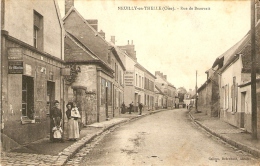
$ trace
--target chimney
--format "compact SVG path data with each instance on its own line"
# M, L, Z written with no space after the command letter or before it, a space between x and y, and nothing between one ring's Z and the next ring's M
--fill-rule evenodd
M129 39L128 41L128 46L129 44Z
M101 29L100 32L97 32L100 34L103 39L105 39L105 34Z
M115 36L111 36L111 41L114 45L115 43Z
M167 75L163 75L163 77L166 81L167 79Z
M90 19L86 20L97 32L98 30L98 20L96 19Z
M68 11L69 11L72 6L74 6L74 0L65 0L65 15L66 15Z
M133 45L133 39L131 44Z
M160 75L160 71L155 71L155 76L158 75Z

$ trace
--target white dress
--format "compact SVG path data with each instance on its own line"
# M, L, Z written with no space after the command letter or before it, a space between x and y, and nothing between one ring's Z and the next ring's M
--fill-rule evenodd
M68 138L71 139L75 139L79 138L79 129L78 120L75 120L74 117L79 118L80 118L80 115L78 109L73 108L71 111L71 117L68 121L68 126L69 124L68 130L69 128L68 134Z

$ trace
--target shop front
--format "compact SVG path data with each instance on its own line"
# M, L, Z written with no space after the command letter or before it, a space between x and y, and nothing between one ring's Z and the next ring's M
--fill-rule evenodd
M51 108L54 100L60 100L60 107L63 111L64 106L63 103L63 93L62 89L63 87L61 73L61 68L63 67L64 61L52 56L39 51L17 40L8 38L7 39L2 47L4 47L2 61L2 79L3 77L2 84L3 84L2 91L3 102L2 103L2 129L4 149L11 149L15 146L22 145L38 140L47 136L50 131L50 119L49 117Z

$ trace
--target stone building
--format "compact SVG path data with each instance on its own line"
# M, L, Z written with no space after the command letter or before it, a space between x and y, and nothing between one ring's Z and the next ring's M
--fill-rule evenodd
M137 113L138 109L138 103L142 103L144 107L143 109L146 110L150 110L154 109L154 100L155 94L154 90L155 80L155 76L153 75L139 63L137 61L135 46L132 40L131 45L128 40L128 44L123 46L118 46L120 49L124 51L126 56L125 61L126 66L125 81L125 93L124 97L125 103L128 107L131 102L135 103L134 104L134 109Z
M155 81L156 77L147 70L145 68L144 73L144 94L145 92L144 101L144 109L147 110L154 110L155 108Z
M218 117L219 115L219 111L220 107L219 102L219 94L218 75L219 74L215 73L211 75L207 75L207 79L205 83L200 87L198 88L197 93L198 93L197 106L198 110L207 115L211 117ZM208 72L209 71L205 72L208 73Z
M155 91L154 89L155 93L155 101L154 105L155 103L155 108L156 110L159 109L163 108L163 103L164 93L159 89L161 88L158 88L155 84Z
M57 3L55 0L51 1L37 1L25 0L21 1L13 0L2 0L1 9L1 15L2 17L1 24L1 97L2 101L1 106L1 118L2 128L1 133L3 149L8 150L44 138L50 133L50 109L53 105L53 100L59 100L61 109L64 110L63 78L61 75L61 70L64 66L64 56L63 52L64 46L63 36L64 32Z
M163 108L169 109L174 108L175 108L175 102L176 88L172 84L167 81L167 75L162 75L164 74L159 71L156 71L155 74L156 79L155 80L155 85L164 93L163 104Z
M65 29L69 37L74 40L72 43L65 45L66 61L68 65L73 65L79 66L81 70L70 87L68 94L68 100L72 100L78 103L80 111L82 115L82 123L85 125L95 122L99 122L115 116L119 115L120 111L120 106L123 100L123 78L125 69L124 65L117 52L115 46L105 40L105 32L98 32L97 26L97 21L89 20L84 19L80 13L75 8L72 3L66 3L66 8L70 8L63 19Z

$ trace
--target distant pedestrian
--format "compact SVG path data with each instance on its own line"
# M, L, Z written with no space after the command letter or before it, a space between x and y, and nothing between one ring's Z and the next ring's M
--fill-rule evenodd
M129 104L129 114L131 114L133 107L133 102Z
M52 133L53 133L53 129L52 131L53 127L58 126L61 121L62 117L62 112L60 108L59 110L59 102L60 101L56 100L54 102L54 105L50 112L50 119L51 117L50 122L51 120L50 124L50 128L51 132ZM52 134L50 134L50 140L53 141L54 141L53 136L53 134Z
M124 114L125 114L126 110L125 111L126 108L125 103L124 105L124 101L121 106L121 113Z
M139 108L139 115L143 114L142 113L143 104L140 102L138 106Z

